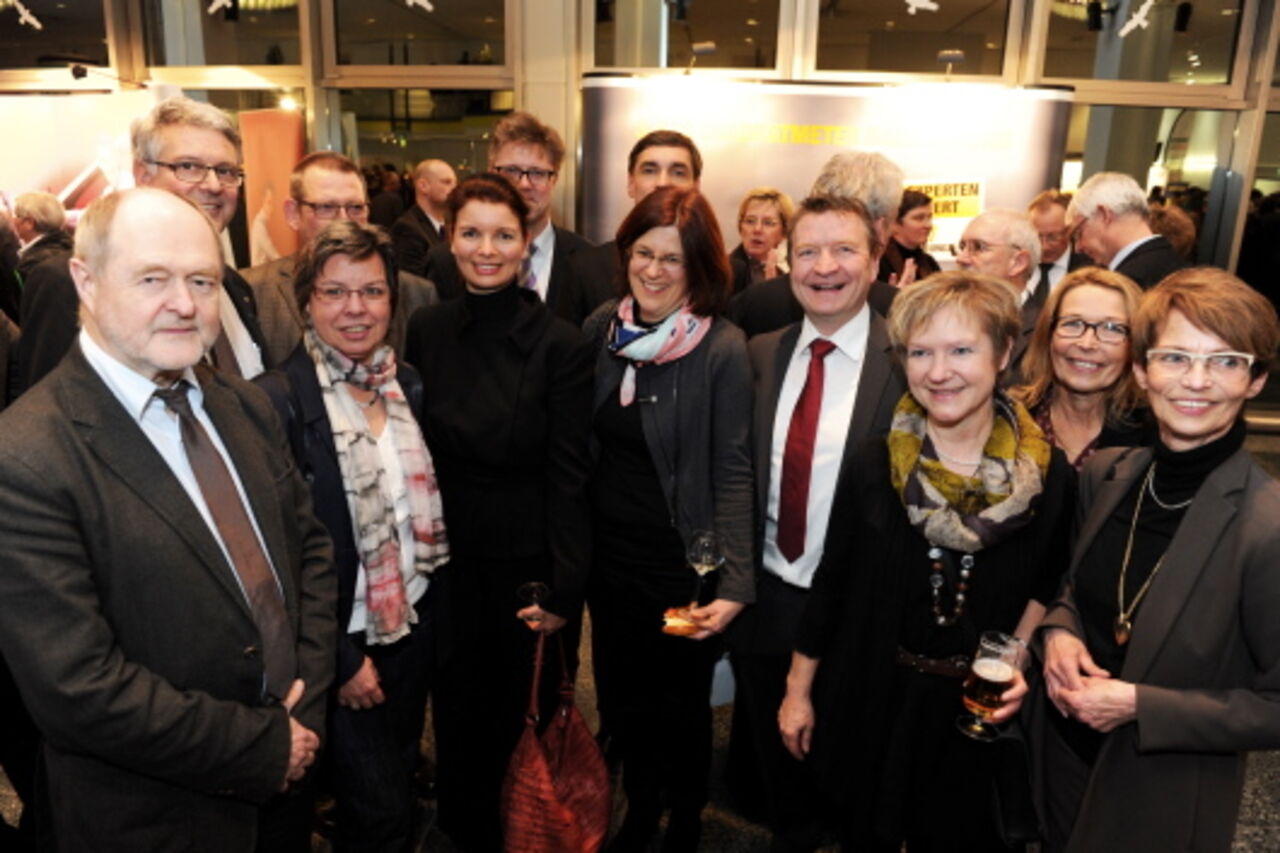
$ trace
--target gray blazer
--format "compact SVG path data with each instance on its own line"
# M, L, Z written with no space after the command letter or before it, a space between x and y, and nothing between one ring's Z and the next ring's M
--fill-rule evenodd
M1107 734L1089 781L1068 850L1083 853L1147 850L1228 851L1231 846L1243 784L1244 751L1280 748L1280 511L1280 487L1241 449L1206 478L1171 541L1165 562L1138 614L1120 679L1137 684L1137 720ZM1122 497L1148 469L1151 449L1099 451L1085 467L1080 484L1082 527L1064 593L1048 612L1041 627L1061 627L1084 636L1070 585L1080 560Z
M279 706L263 705L261 640L233 569L197 509L164 460L75 346L56 369L0 416L5 441L0 448L0 602L0 646L32 715L46 739L44 754L54 832L61 850L127 850L252 851L256 834L258 806L279 791L290 754L290 716ZM324 733L326 695L333 676L336 627L330 539L313 515L308 488L293 463L282 428L266 395L244 382L211 373L201 379L205 406L237 470L283 590L306 692L292 714L316 733Z
M717 316L699 346L678 361L644 366L636 372L636 405L642 405L642 423L647 444L663 488L673 524L686 543L692 531L711 528L722 535L726 543L726 561L720 573L717 597L744 603L754 602L751 433L752 385L744 335L735 325ZM596 365L593 412L598 411L609 393L617 393L627 362L612 355L602 343L617 304L615 299L604 304L584 322L584 331L602 344Z

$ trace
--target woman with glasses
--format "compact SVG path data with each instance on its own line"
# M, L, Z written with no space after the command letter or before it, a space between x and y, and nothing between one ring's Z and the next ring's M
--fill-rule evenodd
M1275 311L1267 299L1224 270L1197 267L1172 274L1144 296L1132 321L1134 373L1149 402L1159 435L1154 448L1100 450L1085 467L1081 479L1082 525L1067 582L1039 630L1049 700L1044 729L1045 818L1049 850L1088 851L1180 850L1225 851L1231 848L1243 783L1245 750L1280 748L1280 488L1245 450L1244 403L1262 390L1280 337Z
M738 227L742 242L729 256L733 279L733 294L738 293L752 285L787 272L785 240L789 222L794 212L794 203L787 194L771 187L758 187L749 191L741 201L738 213Z
M1131 369L1130 323L1142 293L1128 277L1104 269L1089 267L1068 274L1051 293L1040 314L1020 367L1025 384L1010 392L1026 406L1051 442L1063 451L1076 469L1098 448L1151 443L1144 433L1140 410L1141 394Z
M994 630L1026 641L1055 594L1066 564L1074 475L1062 454L1049 444L1026 410L999 390L1000 374L1008 368L1019 323L1015 294L1003 280L957 270L938 273L899 292L888 318L890 337L903 365L909 391L899 400L888 437L866 443L852 462L865 476L844 479L832 502L832 521L798 634L778 724L786 747L813 769L836 809L845 850L856 851L984 851L1005 850L992 807L996 757L992 744L973 740L957 728L963 686L981 633ZM1014 671L993 721L1004 722L1016 713L1027 688L1020 672Z
M729 276L719 228L708 202L695 190L668 187L656 190L639 202L618 229L617 244L627 281L622 298L602 305L584 325L598 343L592 428L595 467L591 483L595 547L590 596L595 670L602 716L620 753L627 808L625 823L609 848L614 851L643 851L656 831L664 801L672 809L661 849L672 853L696 851L701 833L700 813L708 798L711 745L710 690L719 637L754 594L752 552L752 468L748 437L752 403L751 376L744 335L719 316L729 292ZM701 586L685 555L697 530L719 533L723 563ZM686 636L664 635L664 610L687 607Z
M390 241L380 230L346 220L329 225L299 251L295 278L296 298L307 324L302 341L281 367L256 380L270 395L286 427L296 463L310 482L315 511L333 538L340 629L334 695L328 718L328 784L336 799L334 849L341 851L393 851L411 849L414 817L412 786L429 685L433 634L428 611L430 575L449 558L443 515L432 459L419 428L423 387L414 369L398 363L385 337L398 293Z
M424 432L436 461L450 538L451 562L437 580L438 671L433 694L440 827L462 851L501 850L499 799L504 772L523 728L537 632L561 632L570 668L574 664L590 547L585 487L589 469L588 429L593 355L579 329L553 315L521 275L529 243L527 204L508 180L497 174L485 173L463 179L447 196L446 233L465 291L460 298L419 310L410 321L405 358L418 368L424 383ZM545 710L554 707L558 685L552 665L542 681Z
M880 261L879 280L900 286L922 279L940 270L939 264L925 249L933 227L933 211L931 197L915 190L904 190L896 219L893 224L891 237Z

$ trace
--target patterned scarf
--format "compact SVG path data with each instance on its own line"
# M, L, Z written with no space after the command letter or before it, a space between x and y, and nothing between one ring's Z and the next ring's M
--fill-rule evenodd
M995 419L976 472L970 478L953 473L939 461L926 431L927 413L909 393L904 395L895 410L888 441L892 483L907 511L909 521L929 542L970 554L997 543L1032 520L1049 462L1052 448L1025 408L998 391L994 397Z
M361 407L347 394L339 391L339 382L379 393L385 402L387 421L404 476L411 516L415 570L428 574L448 559L449 550L433 463L417 423L395 377L396 367L394 351L382 345L366 363L357 363L320 339L309 324L304 336L306 348L314 362L333 436L361 561L366 575L366 640L372 644L391 644L407 634L418 616L408 601L401 569L401 550L391 488L387 487L376 439L372 436Z
M646 327L634 322L635 311L634 298L628 295L619 302L616 315L610 330L608 348L615 356L628 360L620 389L621 406L629 406L635 399L635 369L648 364L661 364L677 360L696 348L711 326L712 318L695 315L685 302L656 326Z

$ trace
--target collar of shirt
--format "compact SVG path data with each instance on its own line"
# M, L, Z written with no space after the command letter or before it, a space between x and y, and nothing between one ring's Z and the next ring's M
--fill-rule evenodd
M86 360L128 412L136 421L141 422L150 404L157 402L154 393L159 387L154 381L138 373L105 351L83 328L79 336L79 343ZM188 367L183 376L191 385L189 396L193 409L202 408L202 392L193 370Z
M864 357L869 334L870 310L865 303L861 310L832 335L828 336L820 334L808 316L803 319L793 358L802 358L806 360L810 357L807 349L816 338L825 338L835 344L836 348L846 356L856 362L861 361Z
M444 226L444 222L433 217L431 214L424 211L424 214L437 233L443 233Z
M549 221L541 233L532 239L530 246L533 251L530 261L530 266L536 277L536 289L545 302L555 244L555 235L553 226Z
M1116 270L1121 263L1140 246L1149 241L1156 239L1160 235L1152 234L1148 236L1135 241L1129 244L1116 253L1108 267L1112 271Z

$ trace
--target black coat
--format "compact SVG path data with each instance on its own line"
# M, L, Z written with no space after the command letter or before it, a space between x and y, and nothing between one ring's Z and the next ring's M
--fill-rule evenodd
M400 270L409 272L426 278L427 256L431 249L445 241L421 207L415 203L393 223L390 230L397 262Z
M1013 631L1029 599L1051 603L1067 566L1075 475L1059 450L1054 451L1034 520L1003 541L976 553L966 616L951 628L934 628L929 618L928 580L931 573L927 540L911 526L890 478L887 443L882 438L862 445L854 463L861 476L842 479L837 487L823 559L815 575L797 642L798 651L821 661L813 689L815 724L810 760L823 785L844 809L850 826L868 828L874 820L878 793L886 777L909 772L906 761L889 746L895 721L904 711L901 695L894 695L902 670L894 661L898 646L933 659L972 654L979 631L990 630ZM919 743L956 736L952 722L960 710L958 678L944 707L932 703L923 709L942 713L944 724L916 732Z
M337 622L338 628L336 685L345 684L361 666L365 653L352 642L345 628L350 622L360 563L344 482L314 362L302 343L277 369L261 374L253 381L268 394L284 426L296 464L310 486L313 507L317 517L329 532L334 544L334 563L338 592ZM405 364L398 364L396 378L415 416L420 422L422 403L422 384L415 369Z
M485 300L516 298L513 313L498 334L487 336L473 315L470 298L456 299L421 309L410 319L405 358L421 375L424 390L423 427L438 475L453 561L473 565L493 561L525 560L531 569L546 565L553 594L543 606L569 619L579 611L590 557L590 535L586 491L594 352L579 330L551 313L531 290L474 297Z
M1178 253L1164 236L1158 235L1134 249L1114 271L1129 277L1144 290L1152 288L1169 274L1190 266L1187 260Z

